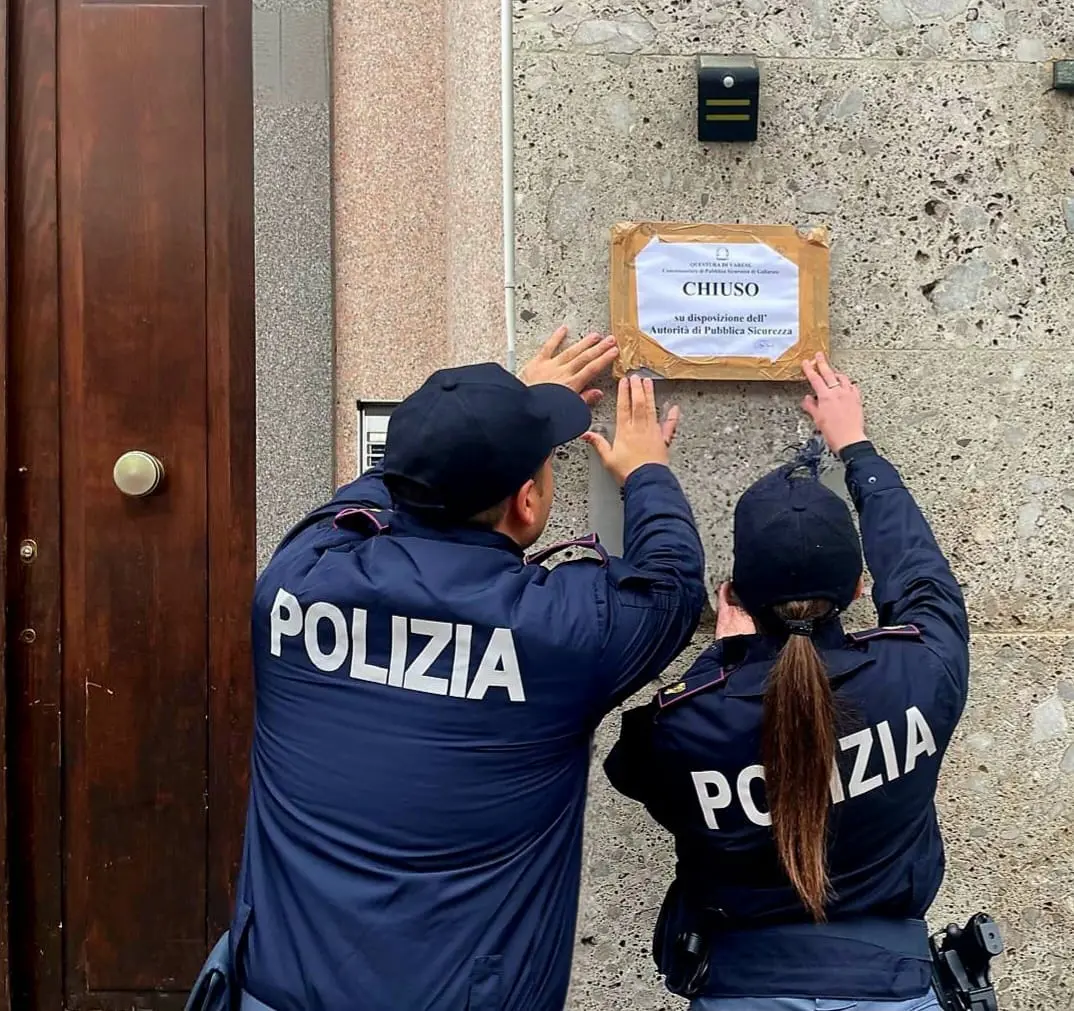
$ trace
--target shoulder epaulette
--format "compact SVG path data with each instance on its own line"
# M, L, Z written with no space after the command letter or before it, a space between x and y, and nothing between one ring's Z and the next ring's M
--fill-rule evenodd
M381 510L349 507L344 509L337 513L333 520L333 528L360 532L375 536L388 532L390 525L390 512Z
M527 564L543 565L555 556L563 554L563 558L557 560L555 564L562 564L566 562L584 560L595 561L602 565L607 565L609 556L601 544L597 535L593 533L586 536L557 543L528 555L526 559Z
M847 638L850 642L857 643L866 642L876 639L889 638L922 639L922 630L916 624L905 624L896 626L883 626L861 631L848 633Z
M706 671L664 687L656 695L656 700L659 711L663 711L672 706L703 691L716 687L724 683L727 679L729 672L727 668L721 667L714 672Z

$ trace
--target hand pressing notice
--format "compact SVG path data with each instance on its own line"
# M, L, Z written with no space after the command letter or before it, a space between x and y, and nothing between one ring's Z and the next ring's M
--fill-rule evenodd
M582 438L594 448L606 469L622 486L633 471L649 463L668 465L668 449L674 437L680 416L678 407L671 407L663 424L658 420L653 380L630 377L620 381L618 389L616 428L612 443L596 432L585 433Z
M608 368L618 355L618 348L614 337L603 337L596 333L590 333L565 349L559 350L568 333L566 326L557 329L531 361L524 367L519 375L520 381L530 386L545 383L562 384L578 393L592 407L603 398L603 393L596 389L588 388L589 384Z
M813 389L813 394L805 396L801 407L813 420L818 430L833 453L837 454L844 448L857 442L865 441L864 413L860 389L844 374L833 370L822 352L803 362L803 370Z

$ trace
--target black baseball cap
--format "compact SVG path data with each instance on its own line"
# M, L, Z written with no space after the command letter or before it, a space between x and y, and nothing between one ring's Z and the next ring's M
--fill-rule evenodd
M393 410L388 428L383 465L385 482L397 506L452 522L465 520L505 500L531 479L556 447L577 438L591 427L591 411L580 395L559 384L526 385L497 364L487 363L438 370L414 393Z
M734 566L732 580L736 595L748 611L758 616L775 605L797 600L825 600L841 611L853 601L863 569L861 544L847 504L817 479L817 466L798 462L784 465L759 480L744 493L737 504L734 517Z

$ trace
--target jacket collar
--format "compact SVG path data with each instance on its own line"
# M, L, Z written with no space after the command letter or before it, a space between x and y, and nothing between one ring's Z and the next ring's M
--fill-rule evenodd
M725 694L740 697L759 697L763 695L769 672L787 640L787 636L755 635L729 637L718 644L723 672L727 679ZM837 680L871 663L872 659L867 653L849 647L840 621L834 618L818 628L813 640L825 662L830 680Z
M413 514L399 509L392 511L390 522L390 531L393 535L492 548L500 550L512 555L520 560L524 560L525 553L522 547L505 534L487 528L459 525L443 527L428 523Z

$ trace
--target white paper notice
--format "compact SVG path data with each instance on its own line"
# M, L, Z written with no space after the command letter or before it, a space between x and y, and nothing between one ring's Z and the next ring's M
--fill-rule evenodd
M740 356L776 360L799 341L799 266L763 243L712 244L691 242L666 242L654 237L635 259L639 328L669 351L681 357Z

